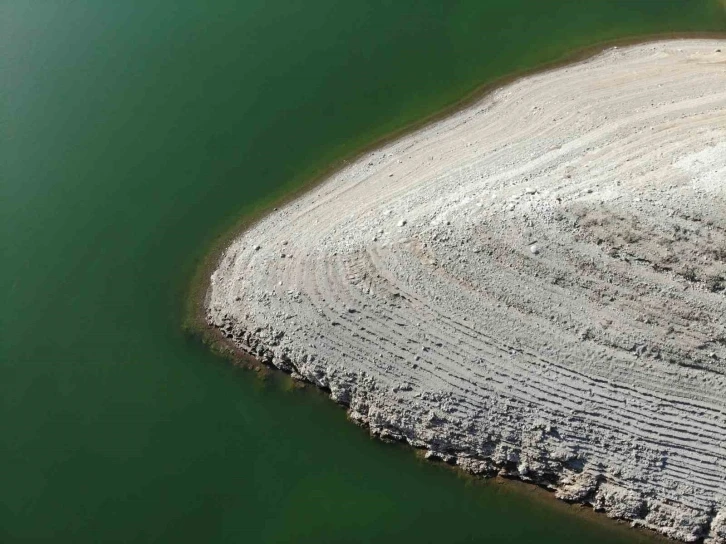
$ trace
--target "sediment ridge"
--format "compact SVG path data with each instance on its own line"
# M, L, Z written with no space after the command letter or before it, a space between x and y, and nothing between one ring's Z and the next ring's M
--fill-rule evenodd
M516 81L491 93L470 107L360 158L300 198L278 209L241 234L227 249L210 281L206 319L243 351L324 388L376 437L406 441L433 457L482 475L504 474L549 487L561 499L581 503L680 540L726 543L726 40L675 40L607 50L588 60Z

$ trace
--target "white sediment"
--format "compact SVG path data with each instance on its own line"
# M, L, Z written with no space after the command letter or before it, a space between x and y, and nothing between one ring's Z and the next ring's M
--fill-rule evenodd
M495 91L467 109L360 158L305 195L263 219L233 241L212 277L207 301L208 320L244 351L325 388L376 436L403 440L476 474L502 473L549 486L562 499L592 504L597 509L682 540L726 543L726 40L680 40L611 49L587 61L526 78Z

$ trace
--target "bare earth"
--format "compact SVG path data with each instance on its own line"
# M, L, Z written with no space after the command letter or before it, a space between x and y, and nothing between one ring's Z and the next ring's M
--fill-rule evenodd
M597 509L681 540L726 543L726 40L682 40L611 49L585 62L526 78L498 90L465 110L365 156L300 198L263 219L231 244L210 281L207 319L245 352L325 388L376 436L401 440L476 474L506 474L548 486L562 499L591 504Z

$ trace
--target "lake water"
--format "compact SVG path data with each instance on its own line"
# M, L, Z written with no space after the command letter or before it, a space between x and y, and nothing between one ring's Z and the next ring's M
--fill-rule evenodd
M410 450L373 441L322 394L291 389L285 378L259 379L254 373L231 366L182 333L184 298L194 270L216 237L241 217L309 178L333 160L447 105L492 78L559 58L568 51L603 40L655 32L726 31L726 9L722 0L504 0L337 2L333 0L205 1L3 0L0 10L2 103L1 116L2 317L0 363L0 542L19 542L475 542L610 543L650 541L647 537L515 486L475 482L443 467L420 461Z

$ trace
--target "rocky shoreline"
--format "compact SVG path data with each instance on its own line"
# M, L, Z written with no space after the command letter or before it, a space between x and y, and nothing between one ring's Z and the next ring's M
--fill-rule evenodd
M726 40L677 40L611 49L583 62L525 78L495 91L464 110L364 156L316 188L261 220L231 243L211 279L207 303L207 321L245 352L323 388L376 436L404 441L475 474L504 474L547 486L561 499L581 503L680 540L726 543Z

